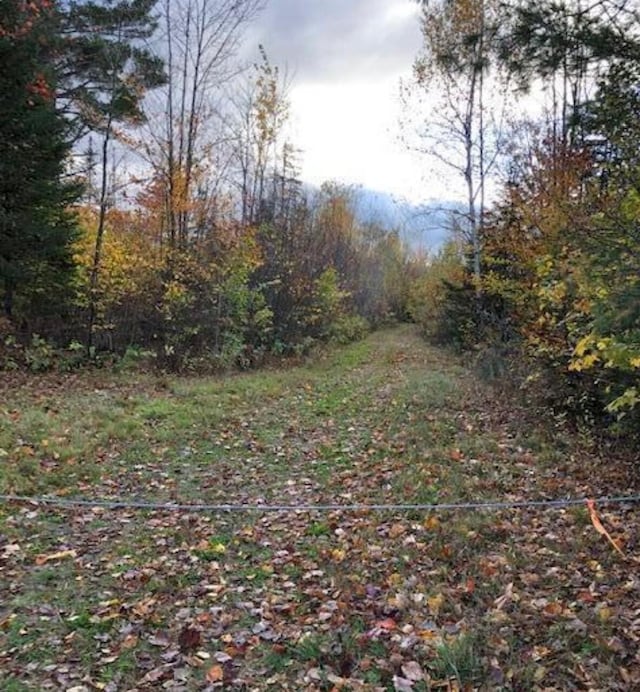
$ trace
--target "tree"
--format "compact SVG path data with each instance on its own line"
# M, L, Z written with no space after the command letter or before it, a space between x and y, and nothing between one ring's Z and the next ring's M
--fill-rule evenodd
M497 47L497 58L516 79L521 89L525 91L533 87L551 95L551 136L560 148L581 144L584 108L593 96L599 76L614 62L638 61L640 57L640 44L637 30L638 14L632 0L596 0L589 2L582 0L547 0L535 4L516 0L503 6L503 20Z
M167 85L154 105L156 117L151 119L149 130L151 143L146 146L146 154L165 186L166 232L169 249L185 250L192 235L203 235L203 229L195 229L194 201L219 187L210 181L220 175L220 164L216 157L219 150L222 128L216 128L220 89L238 70L231 60L236 53L243 29L262 7L262 0L188 0L178 3L165 0L163 5L164 47L168 77Z
M638 147L640 140L640 62L624 62L613 63L599 82L597 95L593 101L587 105L584 121L585 139L592 153L596 169L595 173L602 187L612 191L617 187L625 194L630 188L640 192L640 151Z
M142 103L147 91L163 84L165 80L162 60L140 44L152 35L157 25L151 14L157 0L120 0L106 4L99 2L72 2L64 15L65 27L63 46L68 70L66 74L67 89L66 97L78 110L79 130L88 129L99 134L102 140L100 148L99 166L98 214L89 291L87 349L92 350L98 297L100 269L106 217L109 203L109 155L113 141L117 137L116 124L139 125L144 119Z
M69 149L69 122L55 109L56 73L52 66L57 32L56 17L52 3L46 1L23 3L1 0L0 5L0 94L0 248L0 276L2 280L4 314L11 319L25 319L54 305L64 303L73 269L71 246L75 233L75 220L68 206L78 198L78 186L62 180Z
M497 5L491 0L442 0L436 3L423 3L422 21L423 49L414 64L415 84L429 94L439 96L441 101L438 109L421 133L429 142L428 153L463 177L466 189L467 204L465 229L472 247L472 264L478 290L480 286L481 268L481 250L480 241L484 219L487 179L496 160L500 147L500 113L492 114L486 99L487 81L490 76L491 55L497 29ZM496 78L492 86L497 87L500 83Z
M245 80L232 93L230 101L231 110L225 121L228 132L228 138L231 142L232 172L237 178L235 182L239 188L241 200L241 220L243 224L254 225L277 213L275 207L267 214L267 198L273 203L278 197L280 206L279 213L283 212L282 205L286 206L288 197L284 193L287 182L295 179L294 148L287 142L282 141L283 130L289 118L288 83L286 75L282 76L278 67L270 64L264 47L259 46L261 62L255 64Z

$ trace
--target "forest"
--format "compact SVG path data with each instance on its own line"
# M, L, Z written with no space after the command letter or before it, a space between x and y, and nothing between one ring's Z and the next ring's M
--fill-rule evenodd
M112 2L5 1L0 36L3 65L1 137L0 290L3 298L1 368L72 369L88 363L151 359L160 368L188 373L257 366L276 356L307 353L314 344L329 340L347 342L393 320L417 321L427 336L477 357L491 376L508 373L534 396L543 392L547 405L629 434L637 421L640 295L637 260L639 63L637 6L627 1L516 3L462 1L424 4L420 17L423 45L406 88L408 102L418 94L439 107L410 113L415 134L426 156L437 156L456 172L467 203L451 220L451 241L437 253L420 257L401 241L397 229L361 220L354 210L354 189L329 181L316 190L300 182L300 153L288 138L287 79L261 46L255 64L239 67L235 56L244 31L262 8L259 0L172 3L147 0ZM538 109L520 107L532 94Z
M304 155L291 137L290 73L270 60L269 45L255 47L255 58L243 62L241 44L268 4L262 0L0 0L0 688L7 690L273 690L405 692L488 690L640 690L638 435L640 428L640 8L635 0L440 0L413 3L420 48L398 89L403 143L456 180L457 202L447 201L450 235L442 247L422 253L404 242L400 228L359 214L357 186L330 181L316 187L304 182Z
M300 152L287 136L287 81L262 46L255 64L240 68L235 57L244 30L261 10L260 0L173 3L152 1L58 3L5 1L0 36L4 69L2 86L0 274L3 303L2 368L73 368L95 359L151 357L160 368L193 372L260 365L273 356L306 353L314 344L331 339L346 342L392 320L415 320L428 337L474 354L491 374L510 373L529 391L548 394L548 404L629 432L637 420L640 292L637 266L639 59L636 5L626 1L526 4L466 1L425 4L420 16L424 45L414 64L408 100L419 93L440 107L411 116L423 149L457 171L468 204L451 218L452 240L438 253L419 257L400 241L398 230L357 218L353 189L330 181L315 190L299 181ZM538 110L519 107L528 94L536 97Z
M306 352L314 342L331 338L348 341L403 310L404 274L410 262L395 232L356 219L350 188L330 183L311 191L298 180L296 147L282 135L288 116L286 81L261 47L257 63L244 68L233 61L243 30L260 9L258 0L172 3L137 0L133 2L4 2L2 31L3 85L1 273L3 300L4 362L44 370L60 348L63 363L145 352L168 370L196 371L260 364L266 356Z

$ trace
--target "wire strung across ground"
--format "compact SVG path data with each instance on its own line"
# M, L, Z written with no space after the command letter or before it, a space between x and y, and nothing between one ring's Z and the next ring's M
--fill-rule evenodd
M158 511L222 513L226 512L256 512L260 513L277 512L391 511L399 512L410 511L485 510L519 509L526 508L562 508L572 506L585 505L591 501L599 505L634 503L640 502L640 495L592 498L572 498L545 500L443 503L423 504L261 504L188 504L125 500L121 499L110 500L37 496L9 495L0 494L0 502L14 502L46 505L63 508L87 507L105 509L149 510Z

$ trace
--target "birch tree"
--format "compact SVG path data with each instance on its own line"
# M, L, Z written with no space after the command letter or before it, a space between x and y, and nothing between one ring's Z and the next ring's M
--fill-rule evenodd
M500 136L503 105L496 107L495 91L498 86L504 91L504 86L490 70L491 62L490 58L496 29L497 9L493 0L441 0L441 2L424 4L421 19L423 47L414 64L414 80L419 89L423 91L429 103L429 113L419 132L426 145L422 150L462 177L466 192L466 208L464 229L472 247L473 271L479 291L481 274L481 240L486 200L487 180L496 161L500 146ZM488 82L494 91L491 101L487 98Z

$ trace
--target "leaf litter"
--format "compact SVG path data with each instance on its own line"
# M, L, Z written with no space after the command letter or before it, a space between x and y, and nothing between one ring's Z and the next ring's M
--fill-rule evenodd
M1 507L0 550L3 590L0 608L0 682L4 689L148 690L236 689L345 690L627 690L640 688L640 594L637 505L433 512L315 511L208 513L92 508L67 509L16 503ZM176 380L163 387L151 381L99 387L101 407L107 397L125 431L80 441L69 465L62 438L73 436L65 427L63 385L42 380L34 395L19 388L2 410L10 419L33 416L34 406L56 411L43 446L33 439L13 440L2 464L24 465L26 480L8 472L3 488L72 496L200 503L297 504L430 503L460 501L548 499L626 494L638 484L631 463L610 453L606 457L564 428L549 432L503 393L480 383L455 358L428 347L406 328L382 332L303 367L218 380ZM80 406L91 412L96 387L73 381ZM62 463L41 467L56 438ZM28 480L33 461L41 470Z

